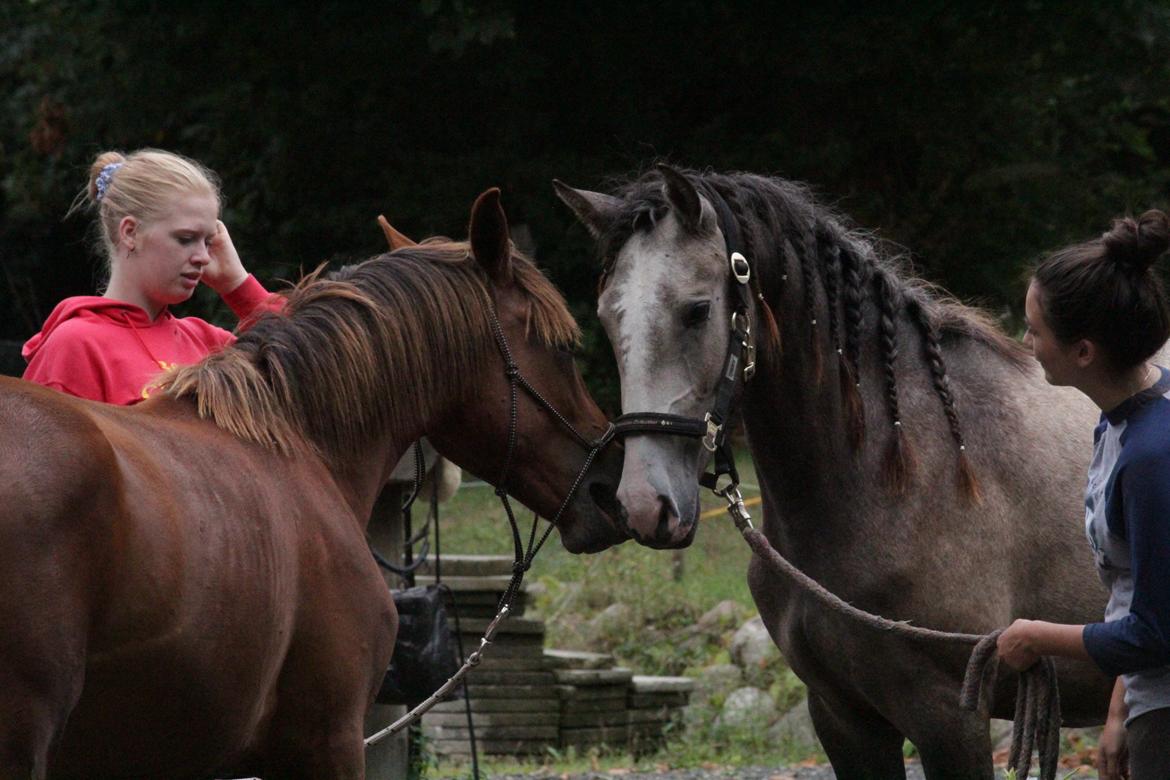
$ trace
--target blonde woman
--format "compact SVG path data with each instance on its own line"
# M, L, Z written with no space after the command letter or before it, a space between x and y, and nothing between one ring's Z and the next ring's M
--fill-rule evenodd
M102 295L65 298L52 310L41 331L24 344L23 355L29 363L23 378L80 397L117 404L132 404L148 396L153 377L172 366L192 363L233 340L231 333L196 317L175 318L168 307L188 300L201 282L216 291L242 321L259 310L280 308L278 303L244 267L224 224L219 219L221 200L216 175L197 162L170 152L145 148L125 156L117 152L102 152L91 165L88 185L77 202L94 208L102 252L107 260L109 281Z

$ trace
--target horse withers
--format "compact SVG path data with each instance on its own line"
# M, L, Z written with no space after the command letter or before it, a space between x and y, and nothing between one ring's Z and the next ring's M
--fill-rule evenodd
M803 186L776 177L689 173L661 166L609 195L557 185L558 193L598 240L605 269L598 311L617 356L624 412L703 418L728 363L729 332L749 326L756 364L753 378L735 385L763 499L763 533L779 552L839 597L872 613L944 631L984 634L1022 616L1078 624L1100 619L1107 594L1095 576L1083 530L1081 497L1096 411L1079 393L1048 387L1028 356L983 316L912 280L874 240L816 202ZM839 778L904 778L903 740L914 742L929 778L992 778L987 716L1011 717L1015 677L1001 670L993 709L972 714L959 710L958 694L970 648L896 638L831 611L754 557L747 577L762 618L793 670L807 684L813 724ZM697 440L639 432L625 440L625 466L618 492L634 537L657 546L688 544L696 530L699 476L709 453ZM1112 682L1086 663L1060 662L1058 666L1065 725L1103 722ZM742 291L729 257L729 235L750 266ZM733 323L731 314L742 304L747 318Z
M130 408L87 402L12 379L0 383L0 778L206 778L254 775L265 778L363 778L363 721L391 657L397 621L389 593L366 545L365 526L378 492L409 443L425 434L451 459L491 482L505 478L507 490L540 514L553 517L577 481L586 453L579 438L601 436L608 422L587 393L566 348L578 333L562 299L530 261L512 251L497 190L481 195L471 212L470 243L424 243L371 259L331 281L314 275L291 290L283 313L263 316L230 347L165 377L153 398ZM573 551L600 550L626 538L610 515L621 455L606 449L595 459L559 518L561 539ZM510 382L494 331L493 310L517 371L568 420L557 420L525 393L512 422ZM508 473L501 462L512 432L516 442Z

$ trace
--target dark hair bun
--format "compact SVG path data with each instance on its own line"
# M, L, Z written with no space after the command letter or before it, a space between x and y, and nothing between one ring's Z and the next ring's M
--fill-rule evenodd
M1157 210L1149 210L1136 220L1130 217L1115 220L1111 230L1102 236L1106 259L1143 271L1149 268L1170 246L1170 220L1164 212Z

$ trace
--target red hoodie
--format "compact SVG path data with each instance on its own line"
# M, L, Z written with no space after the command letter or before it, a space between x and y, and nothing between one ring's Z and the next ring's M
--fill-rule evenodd
M153 322L144 310L135 305L101 297L81 296L64 299L54 308L40 332L25 343L21 354L29 364L22 378L80 397L122 405L134 403L148 397L151 383L160 372L173 366L192 364L235 339L231 333L196 317L175 318L165 307ZM243 284L222 298L242 321L259 309L280 309L279 305L253 276L249 275Z

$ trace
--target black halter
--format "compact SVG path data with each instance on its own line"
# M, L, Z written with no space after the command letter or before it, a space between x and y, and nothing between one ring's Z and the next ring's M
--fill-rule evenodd
M505 364L505 373L510 383L510 416L505 457L495 490L508 516L514 542L514 558L512 579L501 601L504 606L508 605L521 583L524 574L530 567L535 555L543 545L566 510L599 452L613 440L617 428L612 422L597 440L590 440L582 434L549 402L525 378L516 364L493 307L489 308L490 323L500 352ZM508 479L517 438L518 406L518 387L523 387L531 397L560 423L587 452L586 456L569 490L539 541L536 541L537 518L535 514L526 552L522 544L519 529L508 496Z
M725 239L729 270L729 284L733 303L728 347L722 371L716 387L714 404L702 419L657 412L631 412L620 415L613 425L613 437L618 438L634 434L662 434L701 439L703 446L713 454L713 473L706 473L699 479L702 485L729 499L727 491L735 487L737 493L739 480L727 434L727 427L733 413L741 376L744 382L750 380L755 370L755 348L751 325L751 266L743 253L739 228L728 204L718 192L712 190L706 193L716 212L719 225ZM729 476L731 484L721 490L717 481L725 475Z

